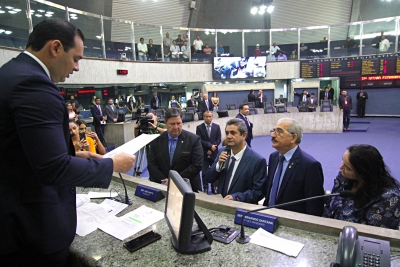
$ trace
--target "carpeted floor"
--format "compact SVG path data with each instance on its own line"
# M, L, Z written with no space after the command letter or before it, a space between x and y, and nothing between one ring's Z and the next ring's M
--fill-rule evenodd
M323 169L325 182L324 183L325 190L331 190L333 185L333 181L339 170L342 156L348 146L355 144L369 144L375 146L383 156L386 164L395 178L400 180L400 152L398 152L400 132L400 118L359 118L351 117L350 130L339 134L332 134L310 133L304 134L300 147L305 151L321 162ZM270 136L263 136L255 137L252 142L252 148L268 160L270 153L275 151L271 146ZM142 177L146 179L149 177L147 168L144 168ZM133 168L128 174L133 175Z

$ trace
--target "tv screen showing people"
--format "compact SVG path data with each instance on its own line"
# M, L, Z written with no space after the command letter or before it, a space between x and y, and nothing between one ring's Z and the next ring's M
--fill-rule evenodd
M266 78L266 56L260 56L258 57L214 57L213 74L213 79L233 79L256 78Z

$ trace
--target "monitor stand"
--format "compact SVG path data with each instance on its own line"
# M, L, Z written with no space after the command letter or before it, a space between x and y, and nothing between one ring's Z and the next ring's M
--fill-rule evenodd
M211 250L211 245L213 241L213 238L211 234L208 229L199 216L195 210L194 212L194 217L200 231L204 233L204 235L198 235L194 236L191 238L191 242L189 246L185 251L184 254L195 254L200 253Z

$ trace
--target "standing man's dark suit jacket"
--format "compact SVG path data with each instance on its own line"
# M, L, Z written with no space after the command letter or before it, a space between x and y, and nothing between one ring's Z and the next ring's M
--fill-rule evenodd
M203 113L208 110L208 111L212 111L213 109L213 105L210 99L205 100L205 99L199 103L199 111ZM206 101L208 102L208 106L207 108Z
M299 100L298 105L300 105L300 102L303 101L303 93L299 93L295 92L294 95L299 96ZM306 94L306 98L309 98L310 96L310 94Z
M50 80L43 68L31 56L22 53L0 68L0 118L0 220L1 224L0 233L2 240L0 244L0 255L21 251L28 248L39 253L46 254L54 253L68 248L74 239L76 228L76 195L75 186L108 188L111 180L113 168L113 159L85 159L73 157L74 151L71 141L69 129L68 114L65 103L59 89L54 82Z
M186 103L187 107L196 107L196 100L193 100L193 103L191 99L189 99Z
M358 92L356 97L357 101L357 105L359 102L361 105L365 105L366 101L368 98L368 94L365 92L364 91L363 96L365 96L365 98L361 97L360 96L360 92Z
M252 130L253 126L253 123L248 123L248 122L245 118L240 112L236 117L236 118L241 119L243 120L246 125L247 129L247 133L246 140L247 144L251 147L251 141L253 138Z
M338 105L339 103L339 108L341 109L345 109L345 104L344 97L345 96L341 95L339 97ZM352 105L352 100L351 96L347 95L348 108L350 111L353 110Z
M203 163L203 151L200 140L200 137L182 129L182 133L179 135L172 163L172 166L170 166L168 139L168 133L167 131L161 134L158 138L151 142L149 152L147 156L148 164L148 168L150 175L150 180L154 182L161 183L161 180L169 177L169 170L175 170L180 174L182 178L187 178L190 180L193 191L201 191L200 173Z
M290 161L283 178L277 195L276 204L280 204L310 197L322 195L324 194L324 187L323 189L324 178L321 164L311 156L297 147ZM282 209L288 210L311 215L322 216L324 205L323 199L318 200L309 201L284 207ZM269 160L266 193L264 206L268 206L272 184L277 167L279 158L279 152L275 152L270 155Z
M248 102L252 102L256 103L256 96L255 96L253 92L253 94L249 93L248 96Z
M105 109L100 104L101 114L100 112L96 105L92 105L90 109L92 114L93 120L93 125L95 129L95 131L103 145L105 146L106 144L104 138L104 134L105 124L101 124L102 119L103 121L103 116L105 116Z
M225 197L226 195L230 195L237 201L256 204L264 197L263 193L266 181L266 170L267 166L265 158L258 154L247 146L236 170L227 194L225 193L230 181L226 178L227 170L227 166L229 166L229 159L226 163L223 169L219 172L215 169L220 155L223 152L225 148L221 148L213 164L207 173L208 183L212 183L218 179L218 193Z
M114 110L112 110L111 106L107 104L104 109L105 109L105 115L107 115L107 123L115 123L113 119L118 119L118 109L114 104Z
M221 132L220 127L218 124L212 123L211 126L210 137L208 137L207 129L205 123L202 123L196 127L196 133L200 138L204 153L204 158L208 158L207 151L211 150L212 145L217 145L217 148L221 141ZM210 156L210 160L214 161L218 153L218 149L215 149Z
M160 99L157 95L158 103L158 107L156 107L156 102L157 104L156 98L153 96L150 101L151 105L151 108L155 110L155 109L160 108L161 102L160 103Z

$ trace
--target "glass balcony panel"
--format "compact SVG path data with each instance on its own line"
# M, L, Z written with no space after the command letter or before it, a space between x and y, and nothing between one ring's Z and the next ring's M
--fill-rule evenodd
M328 47L328 26L323 26L319 27L311 27L307 29L300 29L300 58L303 59L323 58L327 57Z
M188 62L190 57L191 50L190 43L188 36L188 28L177 28L173 27L163 26L162 29L162 34L163 38L159 41L161 45L165 40L164 53L164 62ZM183 50L181 52L182 46L184 46ZM184 43L186 43L185 47ZM174 43L175 40L175 45Z
M383 53L395 53L395 49L396 31L395 33L396 25L396 20L390 18L388 19L380 19L374 22L368 22L363 24L363 46L364 44L362 55L371 55ZM387 40L385 43L387 44L381 44L382 36L383 34Z
M243 56L251 57L257 55L259 52L261 56L267 56L267 60L268 60L269 52L269 35L270 35L269 31L265 30L245 30L244 37L245 55ZM257 47L258 44L261 51L262 52L260 52L255 51Z
M331 27L331 38L330 57L336 57L355 56L359 56L359 51L360 39L355 37L359 36L359 28L357 34L356 29L351 28L347 25L345 26L341 26Z
M161 53L161 46L162 42L160 32L160 26L144 25L134 23L134 30L136 61L161 61L162 54ZM141 41L140 41L143 37L143 43L146 44L147 52L149 51L150 40L152 41L153 49L150 49L151 56L142 52L139 52L138 45ZM130 43L129 47L133 46ZM131 57L133 60L133 53ZM123 33L121 30L121 34Z
M192 48L191 46L192 54L192 62L207 62L211 63L215 54L216 45L215 44L215 30L213 29L210 29L206 30L191 30L190 34L191 38L191 42ZM200 42L199 42L195 49L194 44L195 40L197 43L197 35L199 38L199 40L201 40L203 44L200 48Z
M242 54L242 31L236 30L218 30L217 33L217 40L218 44L217 51L218 56L221 56L221 51L218 51L218 49L221 49L221 43L222 45L223 51L222 56L241 56Z
M270 54L271 59L280 60L298 60L297 54L298 44L298 33L297 29L286 29L281 31L272 31L271 34L272 40L272 44L275 44L280 49L274 53ZM274 45L273 45L272 49L274 49Z
M26 46L29 34L28 27L28 22L26 14L26 2L23 0L19 0L11 2L4 0L0 0L0 46L15 48L23 50Z

